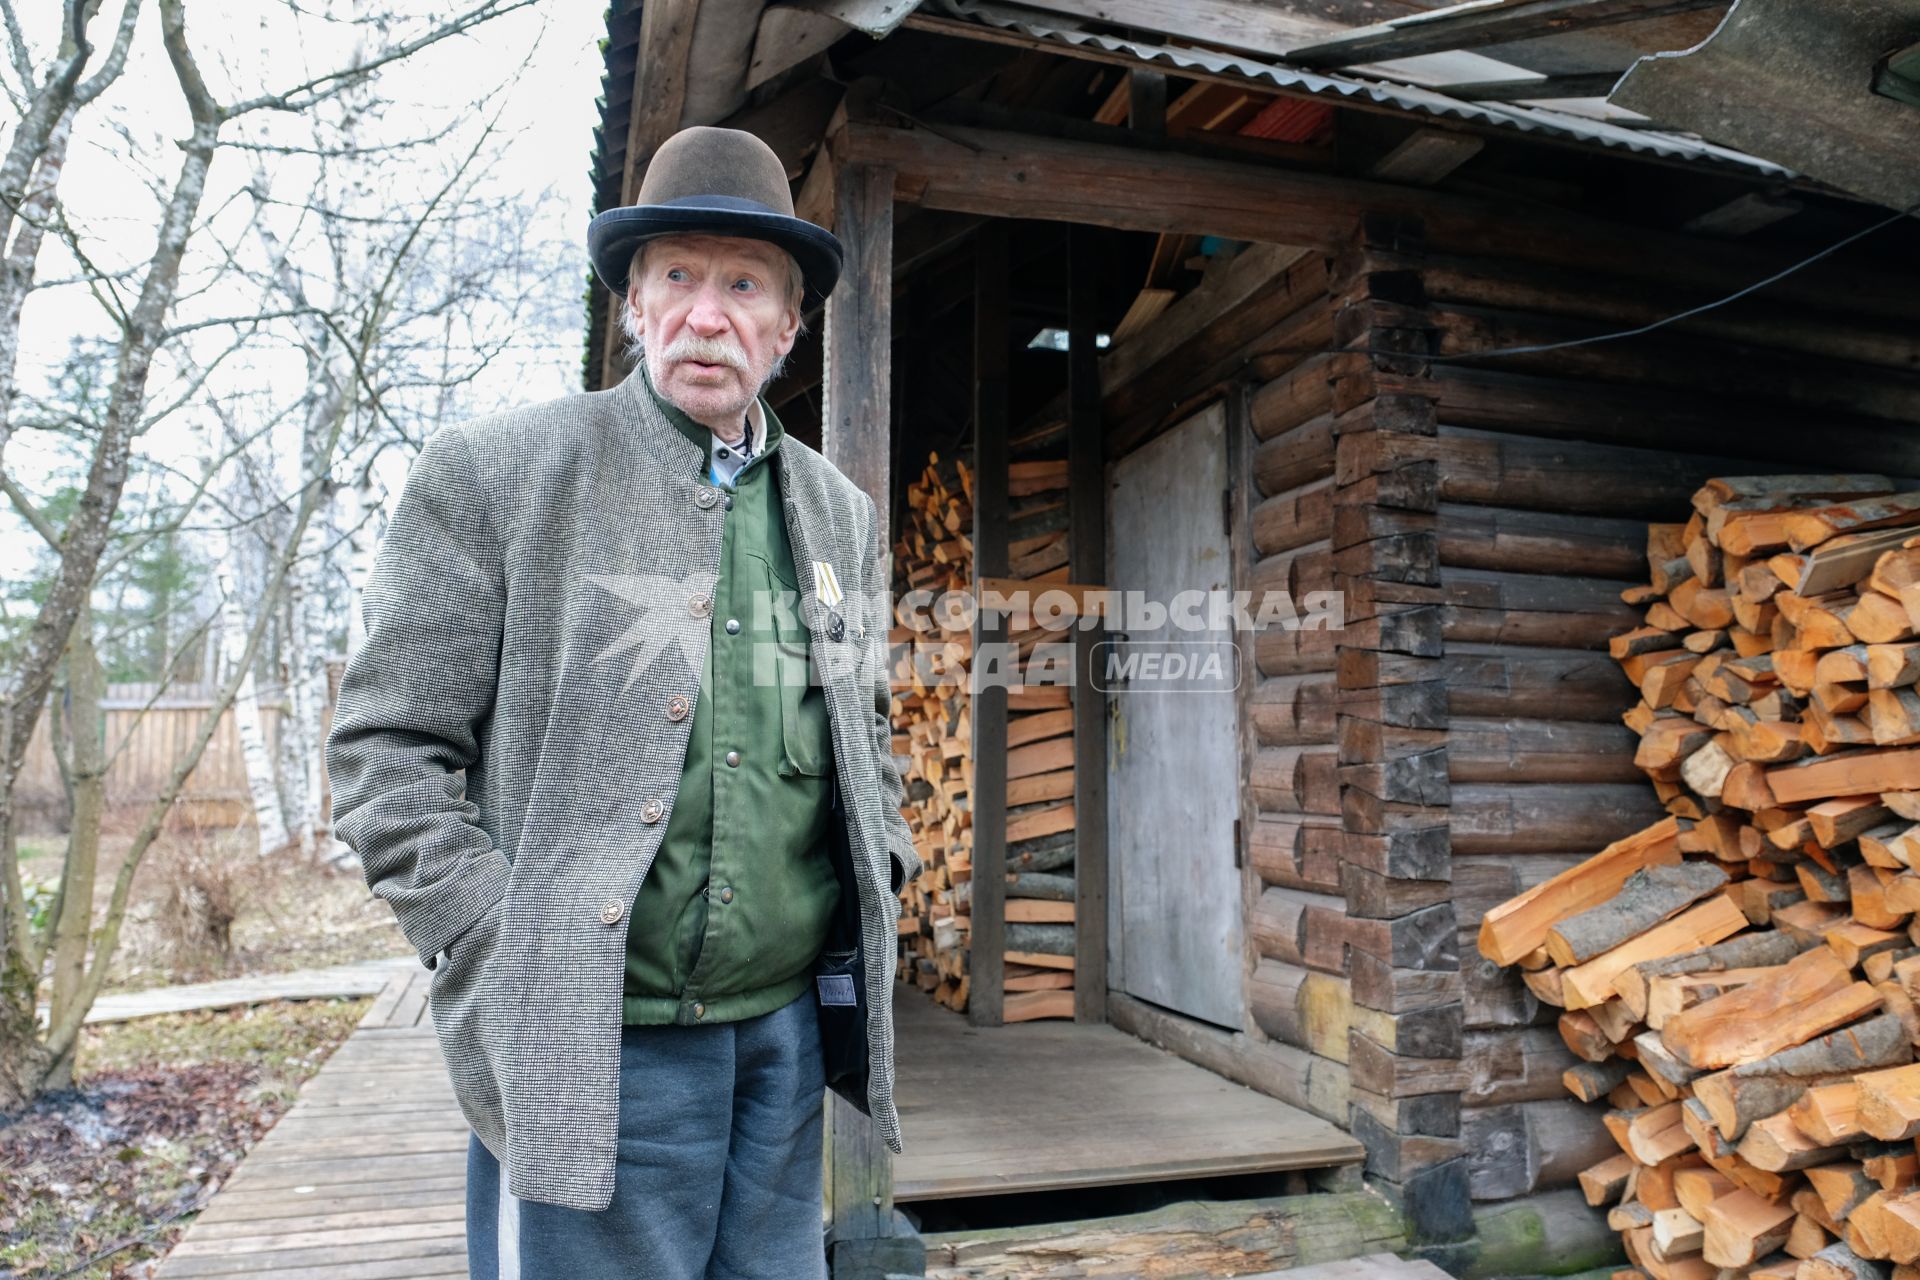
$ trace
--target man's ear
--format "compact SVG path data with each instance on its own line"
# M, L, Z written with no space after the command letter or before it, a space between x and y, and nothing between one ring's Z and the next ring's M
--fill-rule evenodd
M790 306L785 309L785 322L776 335L775 344L775 352L777 356L784 356L790 353L796 342L802 319L801 311L797 308Z
M644 329L644 314L639 303L640 281L637 275L630 276L625 297L625 303L628 309L636 319L636 323Z

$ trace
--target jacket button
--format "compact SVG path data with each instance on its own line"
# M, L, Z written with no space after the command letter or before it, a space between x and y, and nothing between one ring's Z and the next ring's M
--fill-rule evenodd
M688 600L688 607L691 615L697 617L706 617L711 611L713 602L710 596L704 595L695 595Z
M662 815L664 806L658 798L647 800L641 810L641 816L644 822L651 823L658 821Z
M684 718L688 712L688 701L685 695L675 694L668 700L667 717L670 721L678 721Z
M616 923L622 918L625 909L623 903L617 899L609 899L602 907L600 915L604 923L611 925Z
M725 629L728 634L733 635L737 635L741 630L741 622L736 618L729 618L725 624Z
M720 898L723 903L730 903L733 899L733 889L729 886L721 889Z
M718 499L719 495L715 489L703 486L698 492L696 498L696 504L703 509L711 508Z
M693 1008L696 1018L704 1018L705 1008L704 1003L700 1002L696 1002Z
M725 756L725 762L731 767L737 767L740 762L740 753L736 750L729 750Z

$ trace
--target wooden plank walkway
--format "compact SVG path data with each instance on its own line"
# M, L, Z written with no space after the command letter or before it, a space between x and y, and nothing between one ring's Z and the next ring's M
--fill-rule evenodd
M466 1121L457 1106L426 1007L431 972L409 959L403 972L391 978L354 1032L304 1087L293 1107L261 1138L157 1270L157 1280L185 1280L190 1277L272 1277L276 1280L425 1280L467 1276L464 1224Z
M906 986L896 986L897 1096L909 1140L894 1169L896 1200L1336 1165L1361 1159L1360 1145L1332 1126L1110 1027L1048 1021L978 1029ZM354 1032L304 1086L292 1108L261 1138L157 1270L157 1280L264 1277L280 1280L431 1280L465 1276L464 1193L468 1127L454 1099L427 1009L429 972L412 960L390 980Z
M140 991L104 995L95 1002L86 1019L86 1023L114 1022L155 1015L291 999L314 999L378 995L397 974L421 967L416 956L410 955L288 972L161 987Z

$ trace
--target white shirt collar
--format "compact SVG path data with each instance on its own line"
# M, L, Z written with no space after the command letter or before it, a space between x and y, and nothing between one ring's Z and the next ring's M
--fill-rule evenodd
M719 458L717 451L724 443L716 434L713 439L710 455L710 475L715 481L732 484L738 472L749 459L743 459L733 447L729 445L729 457ZM748 424L747 441L751 447L751 455L757 457L764 451L767 432L766 417L758 396L749 405L746 415Z

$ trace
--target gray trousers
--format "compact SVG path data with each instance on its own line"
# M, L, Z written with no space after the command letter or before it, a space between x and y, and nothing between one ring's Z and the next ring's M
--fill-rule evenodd
M618 1151L613 1201L604 1211L590 1212L521 1199L506 1192L498 1163L476 1136L469 1136L466 1225L471 1280L826 1280L823 1222L823 1107L825 1087L815 993L810 989L784 1007L753 1018L702 1026L626 1026L622 1030Z

